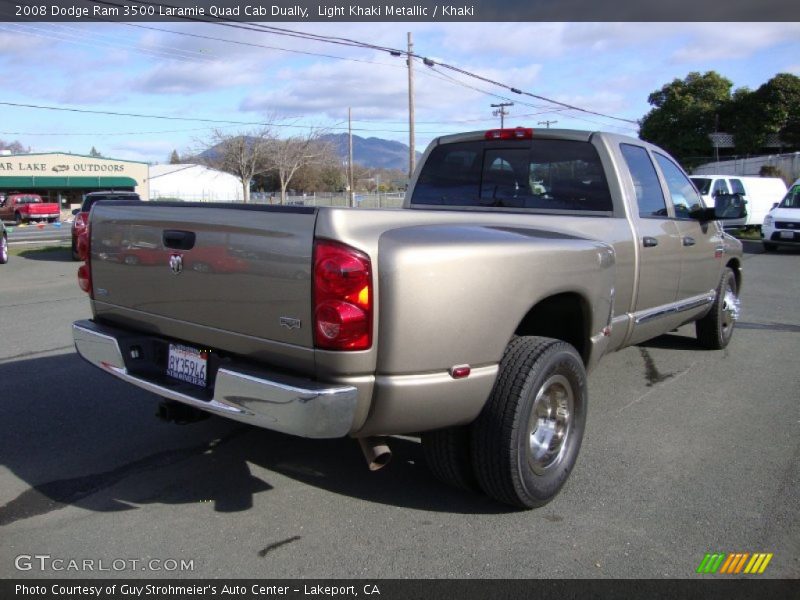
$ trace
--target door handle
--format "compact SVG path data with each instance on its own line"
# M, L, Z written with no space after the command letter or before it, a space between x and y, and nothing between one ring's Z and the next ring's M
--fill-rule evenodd
M643 246L646 247L654 247L658 245L658 239L653 237L648 236L644 236L642 240L643 242Z
M692 246L696 244L695 239L690 236L684 236L682 242L684 247L685 246Z

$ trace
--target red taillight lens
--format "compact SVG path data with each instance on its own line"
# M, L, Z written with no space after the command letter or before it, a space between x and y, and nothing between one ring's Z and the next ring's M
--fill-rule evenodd
M526 128L518 127L513 129L498 129L490 130L485 133L485 140L499 140L532 139L533 135L533 128Z
M372 284L371 261L367 255L346 245L326 240L315 241L314 256L314 341L316 347L331 350L363 350L372 346Z
M76 247L77 252L80 259L86 261L78 268L78 281L80 289L93 297L90 258L90 229L87 222L86 227L78 236Z
M79 286L81 290L87 293L91 293L91 273L90 268L88 264L82 264L78 269L78 280Z

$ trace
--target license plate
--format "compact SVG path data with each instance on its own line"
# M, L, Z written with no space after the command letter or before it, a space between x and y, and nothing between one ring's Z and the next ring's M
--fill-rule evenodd
M169 348L167 368L166 372L168 376L196 385L205 387L207 375L207 353L193 348L181 345L170 344Z
M783 239L794 239L794 232L788 231L781 231L780 234L780 238Z

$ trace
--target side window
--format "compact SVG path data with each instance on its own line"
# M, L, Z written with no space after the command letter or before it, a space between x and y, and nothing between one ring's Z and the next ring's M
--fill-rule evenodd
M746 193L743 185L740 179L731 179L730 184L731 182L732 193L737 194L745 195Z
M728 194L729 192L727 183L724 179L717 179L714 184L712 193L712 197L722 194Z
M675 213L676 218L689 218L689 213L695 210L704 208L699 195L695 188L677 165L665 156L655 152L656 160L661 170L668 187Z
M628 144L620 144L620 149L625 160L635 188L640 217L668 217L665 200L656 172L655 168L644 147Z

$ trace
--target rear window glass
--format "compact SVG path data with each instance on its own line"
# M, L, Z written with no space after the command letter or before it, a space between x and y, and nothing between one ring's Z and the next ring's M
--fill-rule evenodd
M497 142L466 142L440 145L432 151L420 174L411 199L411 204L462 207L492 207L566 211L609 212L613 207L607 181L596 149L588 142L565 140L532 140L530 144Z
M41 203L42 201L41 197L36 195L24 195L16 197L16 204L26 204Z
M140 200L139 194L98 194L84 197L81 209L82 212L89 212L94 203L101 200Z

